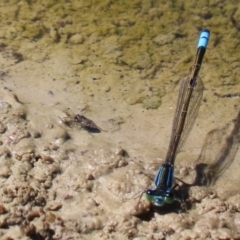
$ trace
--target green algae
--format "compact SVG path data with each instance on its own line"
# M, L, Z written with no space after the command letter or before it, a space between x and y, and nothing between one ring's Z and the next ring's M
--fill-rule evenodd
M238 57L235 50L240 43L239 34L234 28L230 27L227 34L222 34L222 26L231 24L229 19L221 17L235 10L238 17L239 13L234 4L222 5L222 9L214 8L218 4L211 1L204 1L195 3L179 1L172 2L166 1L126 1L122 0L116 1L79 1L75 0L70 2L62 0L56 1L41 0L41 2L35 1L11 1L3 5L0 12L3 17L0 30L1 44L10 48L20 49L26 59L39 59L41 55L45 56L52 51L56 52L63 48L71 49L71 58L70 62L74 71L78 74L82 70L92 66L96 60L102 60L107 64L111 64L112 69L116 65L122 68L127 67L133 71L139 71L139 76L131 79L125 78L126 84L138 84L138 79L145 80L153 80L153 87L161 87L165 84L169 84L167 74L174 80L188 75L194 59L196 40L198 36L198 31L204 26L211 26L214 30L211 37L210 48L218 47L218 57L213 50L204 60L209 63L219 64L216 58L221 57L226 62L233 63L232 72L228 70L219 73L219 77L229 78L231 74L237 77L237 68L235 62ZM149 107L151 100L156 107L161 101L156 99L152 100L144 94L138 94L130 102L149 103L144 105ZM29 44L37 46L33 52L24 47ZM233 53L226 55L226 49ZM239 81L235 78L234 82ZM112 85L116 84L113 80Z
M143 106L147 109L158 109L156 108L160 107L161 103L161 98L160 98L156 96L153 96L149 98L145 98L143 101Z

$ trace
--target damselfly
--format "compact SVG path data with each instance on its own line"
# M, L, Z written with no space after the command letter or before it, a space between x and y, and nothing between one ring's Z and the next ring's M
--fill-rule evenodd
M179 200L175 195L175 190L179 184L176 184L174 176L174 167L175 159L177 154L180 150L186 140L188 135L192 128L198 113L199 108L202 100L203 90L203 84L201 80L198 75L208 43L210 35L210 31L206 29L202 31L199 39L197 52L194 65L191 72L190 76L183 80L180 90L176 109L172 129L172 133L168 150L165 162L159 169L155 181L156 188L146 190L146 196L147 200L151 202L155 206L159 207L165 204L170 204L174 202Z

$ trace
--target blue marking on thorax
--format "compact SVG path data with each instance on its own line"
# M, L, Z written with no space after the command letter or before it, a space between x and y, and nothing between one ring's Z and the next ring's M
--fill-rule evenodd
M155 185L158 186L159 186L162 179L163 172L165 171L165 167L163 166L160 167L155 180Z
M169 165L162 165L159 169L159 170L156 177L155 182L156 187L163 187L165 189L171 188L173 183L173 178L174 170L173 166Z
M167 183L168 188L171 188L172 187L173 179L173 170L174 172L173 167L170 167L169 169Z

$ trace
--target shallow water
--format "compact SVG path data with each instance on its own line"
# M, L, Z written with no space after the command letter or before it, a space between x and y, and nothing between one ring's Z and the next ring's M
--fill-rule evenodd
M0 78L0 185L0 234L2 239L98 239L240 239L239 192L238 188L239 156L238 151L232 163L211 187L191 186L189 194L190 207L186 212L178 213L178 208L163 209L155 212L143 197L137 209L138 197L142 191L153 184L154 175L165 156L170 138L172 122L178 94L180 80L187 76L194 60L199 32L204 28L211 29L210 43L199 75L205 84L204 97L196 122L183 151L176 159L176 174L188 182L194 181L194 167L201 154L206 134L216 128L222 131L219 147L215 150L216 143L210 146L208 161L213 162L231 131L238 113L240 88L238 76L240 64L238 51L239 39L240 11L236 1L114 1L23 1L13 0L0 3L0 61L1 65ZM74 114L83 114L103 130L99 133L89 133L76 123L66 124L66 118L73 118Z

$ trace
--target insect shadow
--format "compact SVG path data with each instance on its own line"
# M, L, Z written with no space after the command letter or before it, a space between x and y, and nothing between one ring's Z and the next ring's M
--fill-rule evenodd
M233 120L234 124L232 129L229 135L225 137L229 131L230 123L221 129L215 129L210 131L207 135L204 141L203 147L195 168L196 172L196 177L193 185L198 186L210 186L214 185L217 180L230 166L234 160L239 147L240 139L240 110L235 120ZM205 161L211 157L212 163L209 164Z

